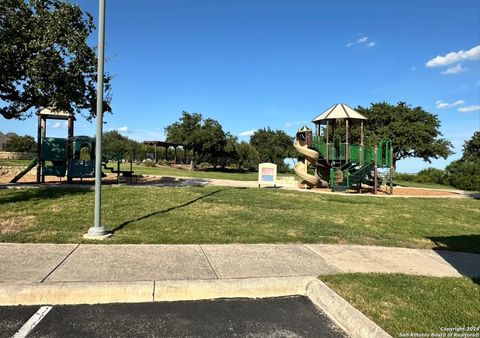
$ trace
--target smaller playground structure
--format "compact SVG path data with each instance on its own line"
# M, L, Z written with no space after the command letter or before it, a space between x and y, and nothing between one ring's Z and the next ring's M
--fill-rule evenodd
M328 187L333 191L347 191L352 188L360 191L364 185L371 188L375 194L382 183L390 187L390 194L393 190L393 148L390 140L384 140L373 146L364 144L364 122L368 119L345 104L335 104L317 117L312 121L315 125L315 134L305 126L298 130L294 144L295 149L304 157L304 161L299 161L294 168L296 174L310 187ZM350 144L352 123L360 123L360 135L359 144ZM380 182L378 168L390 168L389 172L381 178L383 182Z
M37 157L23 170L12 179L9 183L15 183L22 177L35 167L37 167L37 175L36 179L37 183L44 183L46 176L67 177L68 183L72 183L74 179L95 178L95 139L87 136L74 136L74 125L75 117L69 113L46 108L38 112ZM121 170L120 165L124 158L123 154L102 155L102 167L112 173L117 174L117 182L122 177L129 179L133 178L132 161L132 157L130 157L130 170ZM68 138L57 138L47 137L47 120L67 121ZM107 165L112 161L116 162L116 168Z

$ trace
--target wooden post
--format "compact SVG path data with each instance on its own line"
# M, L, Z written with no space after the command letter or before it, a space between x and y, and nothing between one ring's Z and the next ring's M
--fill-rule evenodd
M154 144L154 162L156 165L157 161L157 146L158 145Z
M325 153L327 164L329 160L329 122L327 119L326 128L326 155Z
M349 159L349 121L350 120L346 119L346 145L345 143L346 150L345 155L346 153L345 163L348 163Z

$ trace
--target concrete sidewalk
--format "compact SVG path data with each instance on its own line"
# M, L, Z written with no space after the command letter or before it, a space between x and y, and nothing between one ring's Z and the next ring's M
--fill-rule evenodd
M0 284L32 283L85 282L126 282L176 280L196 280L315 276L345 272L366 272L399 273L443 277L480 276L480 255L455 252L383 247L348 245L298 244L208 245L132 245L44 244L0 244Z

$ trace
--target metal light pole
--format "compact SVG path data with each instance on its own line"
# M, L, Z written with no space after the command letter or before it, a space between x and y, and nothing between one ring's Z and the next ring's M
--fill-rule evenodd
M94 226L89 228L88 233L83 237L95 239L102 239L111 235L111 234L107 232L101 223L101 209L102 165L102 144L103 122L103 102L104 80L104 53L105 31L105 4L106 0L99 0L99 14L98 37L98 54L97 77L97 91L96 114L96 137L95 160L95 207Z

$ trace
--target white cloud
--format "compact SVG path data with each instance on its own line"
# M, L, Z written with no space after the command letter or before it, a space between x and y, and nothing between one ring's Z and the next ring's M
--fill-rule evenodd
M121 133L129 133L129 128L126 126L124 126L119 128L113 129Z
M465 107L458 108L459 113L460 112L471 112L480 111L480 105L474 105Z
M368 47L372 47L376 45L376 43L372 41L369 42L369 38L366 36L361 35L356 41L347 43L346 46L346 47L350 47L354 45L361 44L365 45Z
M453 67L451 67L445 70L445 71L441 73L445 75L451 74L455 74L460 73L465 71L466 69L461 66L461 64L458 64Z
M51 128L55 129L66 128L67 126L67 121L61 122L58 121L52 124L49 124Z
M437 56L426 63L426 67L432 67L445 66L463 61L468 60L475 60L480 59L480 44L479 46L474 47L467 51L461 50L457 52L451 52L443 56Z
M255 132L257 130L248 130L246 131L241 132L240 131L239 136L252 136Z
M437 109L441 109L450 108L462 105L466 104L464 100L458 100L452 103L447 103L442 101L442 100L438 100L434 103L436 103L436 107Z
M410 69L411 71L415 71L417 68L414 66L413 65Z
M285 127L288 128L289 128L296 125L298 126L299 125L304 125L308 123L307 121L288 121L290 122L285 122Z

